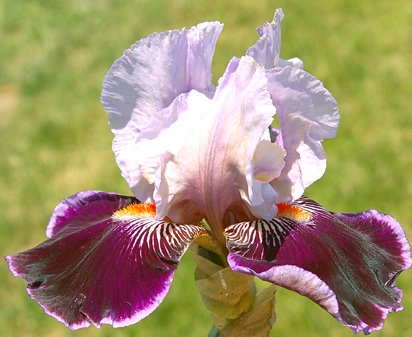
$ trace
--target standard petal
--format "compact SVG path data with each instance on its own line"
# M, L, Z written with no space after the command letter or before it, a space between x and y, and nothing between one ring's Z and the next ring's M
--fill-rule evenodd
M246 54L253 57L257 63L261 64L264 68L268 69L272 68L277 65L279 61L279 57L281 40L281 22L284 16L282 9L277 9L275 12L273 21L270 23L267 22L263 25L257 29L257 31L260 37L258 41L252 46L248 49Z
M253 156L263 134L271 123L275 111L266 88L266 80L264 70L250 57L245 57L240 60L233 58L220 81L213 99L190 93L188 103L188 111L174 125L168 139L170 144L175 144L178 138L180 146L170 150L170 145L165 144L170 156L164 157L162 170L155 193L159 216L171 216L174 221L186 222L193 219L185 218L195 211L200 216L206 218L218 237L222 235L222 228L226 223L228 214L232 208L242 204L249 211L265 218L273 216L276 210L274 206L276 195L269 183L260 181L254 177ZM188 123L188 119L195 115L199 117ZM238 212L235 216L241 216Z
M86 191L70 197L57 206L48 228L49 239L34 248L13 256L5 257L14 276L22 276L29 284L27 290L32 299L36 300L48 314L54 317L73 330L88 326L92 323L99 328L103 324L111 324L115 327L130 325L149 315L160 303L168 292L175 269L182 255L193 239L205 232L203 228L191 225L179 225L153 219L155 209L153 204L138 204L136 199L105 192Z
M135 142L127 144L123 147L119 143L119 148L127 157L127 162L136 170L133 179L138 182L130 188L135 195L145 200L148 199L152 200L155 187L154 185L157 172L161 166L163 156L169 152L175 153L186 140L186 136L200 120L202 114L208 106L209 100L204 94L196 91L192 91L188 94L181 94L167 107L154 113L149 124L140 134ZM203 108L189 110L189 104L191 107L193 100Z
M368 333L381 328L388 313L402 309L400 304L402 293L395 285L397 275L411 266L410 248L402 227L391 217L372 210L356 214L344 214L330 213L311 200L302 197L293 204L279 204L279 217L269 221L259 221L232 225L226 229L229 253L228 262L234 271L255 275L264 280L286 287L310 298L355 332L362 331Z
M268 88L271 94L273 103L276 108L281 131L278 137L283 138L276 143L281 143L286 151L285 165L280 176L272 182L282 201L290 201L299 198L307 187L322 176L326 167L326 161L324 151L321 143L323 139L335 137L339 121L339 113L336 102L320 81L310 74L296 67L287 66L282 68L278 67L268 71Z
M271 23L266 22L265 24L257 28L257 31L260 37L256 43L248 49L246 55L252 56L256 62L262 65L266 69L270 69L275 67L294 66L303 69L303 61L296 57L286 60L279 58L281 42L281 22L284 16L282 9L277 9L274 14L274 18Z
M117 162L125 178L131 187L140 184L141 195L136 196L142 200L147 200L147 183L138 168L139 158L134 146L139 135L150 123L152 114L168 106L179 94L188 92L193 89L209 95L214 91L211 82L211 64L216 42L223 25L217 22L200 24L190 29L176 30L153 34L146 38L138 41L115 62L104 79L101 97L102 104L109 115L110 124L115 136L113 147Z

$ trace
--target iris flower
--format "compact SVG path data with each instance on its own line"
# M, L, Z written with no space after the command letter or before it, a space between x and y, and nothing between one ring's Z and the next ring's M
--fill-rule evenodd
M326 165L321 140L336 136L339 117L336 101L319 80L304 70L300 59L283 60L279 56L282 12L279 8L272 21L258 28L259 38L243 57L231 59L216 88L211 81L211 66L215 45L223 26L220 22L205 22L189 29L173 30L153 34L137 42L114 63L104 79L101 99L114 134L113 148L117 163L133 194L128 196L98 191L83 191L69 197L56 206L47 228L47 240L35 247L6 259L13 274L28 281L28 293L46 312L72 329L107 324L119 327L135 323L152 313L166 296L182 255L193 241L207 238L221 249L228 265L234 272L248 274L306 296L354 331L368 333L381 328L388 312L401 310L402 293L395 285L396 276L411 265L410 248L403 229L393 217L371 210L355 214L333 213L303 195L306 188L323 175Z

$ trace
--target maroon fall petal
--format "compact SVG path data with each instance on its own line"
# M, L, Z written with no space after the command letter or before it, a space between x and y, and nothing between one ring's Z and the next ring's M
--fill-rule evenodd
M382 327L388 312L402 310L400 303L403 294L395 285L397 275L411 266L410 248L403 229L397 221L388 215L381 214L374 210L353 214L331 213L312 200L302 197L293 203L279 205L279 216L271 221L262 220L232 225L226 229L227 244L230 253L228 257L229 264L234 271L255 275L262 279L290 289L310 298L355 332L362 331L367 334Z
M203 234L204 228L191 225L179 225L162 221L157 221L149 217L140 217L131 209L139 201L132 197L121 196L113 193L88 191L81 192L66 199L57 206L49 224L47 232L50 238L36 247L16 255L5 257L14 276L21 276L29 282L28 291L32 299L36 300L46 312L72 329L89 326L91 322L98 327L102 324L111 324L115 327L130 325L149 315L160 303L168 292L172 278L181 257L194 237ZM126 207L126 211L114 213Z

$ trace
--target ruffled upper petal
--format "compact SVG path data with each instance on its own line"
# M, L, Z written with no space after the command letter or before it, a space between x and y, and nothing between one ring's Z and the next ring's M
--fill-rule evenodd
M252 56L254 59L266 69L270 69L275 67L294 66L303 69L303 61L296 57L286 60L279 58L281 42L281 22L284 16L283 10L279 8L275 11L274 18L271 23L266 22L265 24L257 28L257 31L260 37L256 43L248 49L246 55Z
M21 276L29 282L28 291L32 299L36 300L46 312L72 329L87 327L92 323L98 327L102 324L111 324L115 327L133 324L150 314L160 303L167 293L178 262L190 243L195 237L207 234L203 228L191 225L179 225L163 221L154 220L154 204L139 204L136 199L106 192L87 191L76 194L61 202L56 208L48 227L49 239L34 248L16 255L5 257L14 276Z
M255 60L255 61L263 66L267 69L273 68L274 66L278 65L279 59L280 48L281 40L281 22L284 16L282 9L277 9L275 12L273 21L270 23L266 22L265 24L257 28L257 31L260 37L258 41L252 46L248 49L246 55L252 56Z
M289 201L299 198L307 187L322 176L326 167L325 157L321 143L323 139L335 136L339 119L339 115L336 103L331 94L324 88L322 83L314 77L303 70L303 62L296 57L289 60L284 60L279 57L281 38L281 22L283 18L283 13L281 9L276 9L273 21L258 28L260 37L256 44L248 49L247 54L251 56L267 70L268 86L276 109L280 124L280 129L277 133L276 144L283 146L286 152L286 162L280 177L274 180L272 184L283 201Z
M140 186L132 190L140 200L145 200L149 197L152 190L139 169L139 157L136 152L135 145L140 132L145 129L150 122L153 113L167 107L179 94L188 92L193 89L211 96L214 90L211 81L211 64L216 42L223 26L217 22L199 24L191 29L175 30L152 34L146 38L138 41L115 62L104 79L101 97L102 104L109 115L110 125L115 135L113 146L117 162L130 187ZM174 121L170 119L169 124Z
M320 81L310 74L296 67L287 66L282 68L278 67L267 71L268 86L277 114L280 126L280 131L276 143L282 144L286 152L285 165L280 176L271 182L279 195L280 200L285 201L295 200L301 196L306 188L323 175L326 167L326 161L324 151L321 143L323 139L335 137L339 121L339 113L335 99L324 87Z
M291 204L278 204L279 216L271 221L258 221L233 225L225 229L230 253L228 258L229 264L234 271L255 275L264 280L286 287L310 298L355 332L362 331L368 333L381 328L388 312L402 310L400 303L402 293L395 285L397 275L411 266L410 248L401 225L391 217L372 210L356 214L334 214L327 211L315 202L306 198L302 198Z
M266 88L266 80L263 68L248 57L240 59L232 59L224 75L220 80L213 99L209 99L205 96L195 92L189 94L183 107L187 109L170 129L170 133L163 145L169 152L162 158L162 169L158 177L155 194L156 203L160 217L168 215L175 221L191 222L197 220L196 216L207 219L217 235L221 235L222 227L227 224L229 211L240 205L248 212L265 218L273 216L276 211L274 204L277 196L269 183L255 179L254 172L253 157L258 144L270 124L275 111ZM242 217L242 212L233 212L233 216Z

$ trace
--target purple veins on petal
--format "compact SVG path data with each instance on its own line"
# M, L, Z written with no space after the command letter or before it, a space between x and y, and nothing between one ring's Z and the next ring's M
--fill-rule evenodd
M290 209L279 207L278 217L270 221L256 221L249 223L241 223L230 226L225 230L230 254L228 258L229 264L234 271L255 275L262 279L285 287L310 298L355 332L361 331L368 333L381 328L388 312L402 310L400 303L403 294L395 285L397 275L411 266L410 248L402 227L391 217L372 210L355 214L330 213L312 200L302 197L290 205Z
M27 290L32 299L38 302L46 312L72 329L87 327L92 323L99 328L103 324L110 324L117 327L133 324L150 314L160 303L167 293L179 260L193 239L206 232L203 228L191 225L180 225L153 219L154 213L140 213L136 210L139 206L137 199L110 193L91 191L81 192L66 199L57 206L48 227L49 239L32 249L6 258L13 275L22 277L29 282Z

